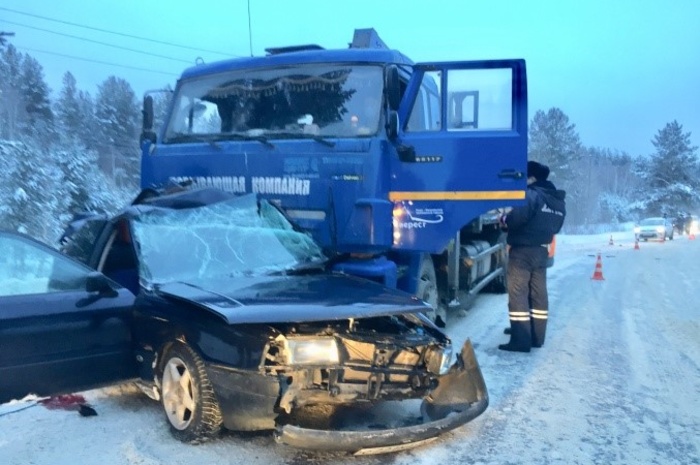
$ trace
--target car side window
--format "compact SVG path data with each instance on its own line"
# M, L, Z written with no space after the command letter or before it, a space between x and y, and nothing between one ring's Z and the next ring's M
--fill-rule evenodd
M15 235L0 234L0 297L58 292L74 290L85 290L86 280L90 270L77 264L57 253L53 253L48 249L30 240Z

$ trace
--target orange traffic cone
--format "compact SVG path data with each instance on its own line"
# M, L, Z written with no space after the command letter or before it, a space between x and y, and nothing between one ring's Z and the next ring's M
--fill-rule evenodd
M598 252L597 259L594 273L591 279L594 280L604 280L603 274L602 271L602 263L601 254L599 253Z
M639 242L637 238L635 241L634 250L640 250Z
M614 245L614 243L612 235L610 237L609 244L610 246Z

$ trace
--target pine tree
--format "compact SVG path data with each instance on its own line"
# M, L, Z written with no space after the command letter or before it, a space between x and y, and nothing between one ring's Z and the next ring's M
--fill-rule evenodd
M3 189L6 196L1 220L4 227L26 233L41 240L48 241L54 240L60 231L61 219L55 213L65 210L65 197L60 184L61 177L45 152L22 143L6 144L5 149L15 161L7 175Z
M658 131L652 140L655 151L650 157L646 166L649 172L641 173L645 180L645 206L648 214L661 214L665 213L671 216L693 209L700 204L700 199L697 193L700 187L699 171L697 153L698 146L692 146L690 140L691 132L683 133L683 127L675 120Z
M50 101L50 90L44 79L43 69L37 60L25 54L21 67L21 80L20 89L26 110L27 118L22 127L22 132L28 136L32 137L44 147L48 146L55 138L54 125L54 117Z
M581 157L582 146L574 124L570 122L568 116L558 108L551 108L546 113L540 109L536 112L530 125L529 138L529 159L549 165L554 179L563 181L573 179L575 175L571 163Z
M100 166L119 186L139 186L139 161L138 131L140 112L137 103L135 94L128 82L123 79L112 76L98 86L95 111L101 138L99 142Z
M21 92L21 67L24 56L11 44L4 48L0 54L0 139L13 140L19 138L22 122L26 120L26 111Z
M76 78L70 72L66 72L63 77L63 86L60 93L55 107L55 111L61 132L65 137L72 138L76 137L82 124L82 115L80 107Z

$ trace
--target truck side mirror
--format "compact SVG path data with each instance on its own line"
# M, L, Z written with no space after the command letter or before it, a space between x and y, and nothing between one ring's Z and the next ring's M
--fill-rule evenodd
M397 111L393 110L389 110L386 127L387 138L392 141L398 137L399 125L399 117Z
M142 128L144 132L153 130L154 117L153 100L152 96L144 96L142 113L143 119Z
M140 144L142 145L144 141L149 141L154 145L156 142L156 135L153 130L154 116L153 97L149 95L144 96L142 114L142 131L140 139Z
M391 110L398 110L401 98L401 93L399 76L398 67L394 65L390 65L385 68L385 91L390 111Z

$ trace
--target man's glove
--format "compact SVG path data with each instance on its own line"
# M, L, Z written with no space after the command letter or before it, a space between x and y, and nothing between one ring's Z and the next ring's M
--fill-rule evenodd
M499 224L501 229L507 229L507 216L506 214L502 214L499 218Z

